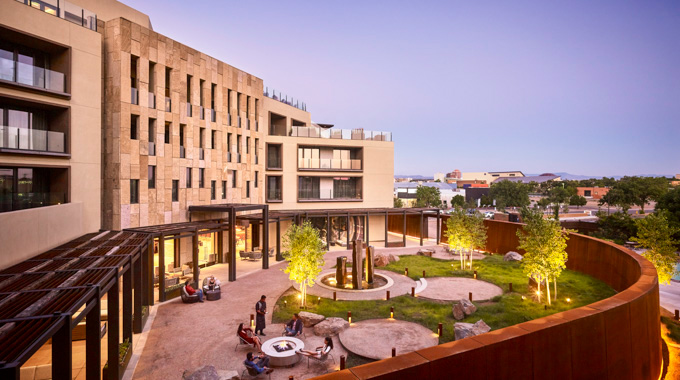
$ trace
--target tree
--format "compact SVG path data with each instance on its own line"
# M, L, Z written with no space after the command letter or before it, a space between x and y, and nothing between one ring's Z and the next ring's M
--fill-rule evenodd
M402 208L403 206L403 201L399 198L395 197L394 199L393 197L393 207L396 208Z
M289 227L284 237L284 245L288 249L283 255L284 259L288 261L288 265L283 271L289 275L290 280L297 282L300 286L301 293L301 307L306 306L306 301L307 287L313 286L316 278L321 271L324 264L325 245L319 235L319 231L313 227L310 221L307 220L300 226L294 224Z
M440 191L437 187L423 186L418 186L416 192L416 197L417 199L415 203L416 207L441 207L441 196Z
M611 240L618 244L623 244L638 232L635 222L629 214L620 212L609 214L602 212L598 212L598 233L594 234L594 236L600 237Z
M636 221L638 232L636 237L631 238L631 240L638 242L640 247L648 249L641 254L654 265L657 271L660 284L670 284L671 278L677 274L676 265L677 256L675 252L678 241L673 239L673 235L678 232L678 229L669 225L667 212L666 211L656 212Z
M554 187L548 191L548 199L553 206L554 216L555 220L559 220L559 215L560 207L564 204L568 203L572 195L572 192L575 193L575 188L558 187Z
M461 269L464 269L463 252L463 248L469 245L468 233L466 223L466 216L464 210L456 206L451 212L446 222L447 229L445 234L447 238L449 249L459 253L460 257Z
M627 202L641 207L641 213L644 213L644 208L645 204L653 200L657 200L667 192L668 186L668 182L666 178L662 177L639 177L635 176L631 177L626 176L621 179L613 186L612 190L619 190L618 196L625 198Z
M566 232L562 230L559 221L552 219L544 219L542 213L524 207L522 211L522 218L526 223L521 230L516 231L519 241L518 248L524 250L525 254L521 263L523 271L526 275L536 281L538 298L540 303L542 281L546 282L547 302L551 305L549 284L551 278L555 280L555 293L556 291L556 280L566 266L567 257L566 248L568 238Z
M542 197L544 198L540 198L536 203L541 209L546 210L547 210L551 203L551 201L546 197Z
M470 257L469 268L472 269L472 257L471 255L473 250L485 247L487 238L487 228L484 223L484 218L482 214L476 211L473 215L465 215L468 238Z
M660 197L656 205L656 210L664 210L668 211L667 217L668 217L670 223L675 226L680 227L680 187L675 187L674 189L667 192L667 193Z
M488 207L493 206L493 198L492 198L488 195L482 195L480 199L480 205L483 207Z
M455 208L456 207L463 207L465 203L465 197L461 195L455 195L451 200L451 206Z
M492 183L489 194L491 198L496 200L496 205L500 210L504 211L506 207L522 207L530 205L529 194L529 186L520 182L515 182L507 180L502 181Z
M569 201L569 205L576 206L579 208L586 205L587 204L587 200L585 197L581 196L575 194L571 196Z
M612 188L599 200L599 205L607 205L608 211L610 206L620 207L624 213L627 213L634 201L632 194L628 193L624 190L620 188Z

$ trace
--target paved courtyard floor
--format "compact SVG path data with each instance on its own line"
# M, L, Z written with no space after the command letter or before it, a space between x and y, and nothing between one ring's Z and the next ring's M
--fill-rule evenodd
M418 296L433 300L448 301L458 301L461 299L468 299L470 291L472 294L473 301L485 301L499 295L503 295L503 290L499 287L488 282L468 278L452 277L433 277L427 279L427 287Z
M347 329L341 332L339 336L341 343L350 351L361 356L377 360L391 357L392 347L396 349L396 354L402 354L437 345L440 341L437 334L417 323L392 319L373 319L354 323Z

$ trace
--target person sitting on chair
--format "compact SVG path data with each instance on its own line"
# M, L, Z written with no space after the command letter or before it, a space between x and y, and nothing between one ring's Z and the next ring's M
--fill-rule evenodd
M333 342L330 336L324 339L324 346L316 347L315 351L310 351L300 350L296 351L301 355L314 357L320 359L322 355L328 354L333 348Z
M242 339L250 344L254 345L257 349L257 350L261 352L261 342L258 336L255 335L250 327L243 327L243 323L240 323L238 327L237 333Z
M185 288L188 294L191 296L195 294L197 294L200 302L204 302L203 299L203 291L200 289L197 290L192 287L189 280L188 279L185 283Z
M206 286L207 286L208 290L215 290L215 289L220 287L220 281L215 278L215 276L211 275L208 279Z
M270 374L274 370L268 367L269 362L270 358L263 354L257 356L253 356L253 352L248 352L247 357L244 363L245 365L254 369L259 374L266 371L266 374ZM256 358L258 361L256 364L254 361Z
M296 336L301 335L303 327L303 325L302 321L297 313L295 313L290 321L286 324L285 331L285 335L288 336Z

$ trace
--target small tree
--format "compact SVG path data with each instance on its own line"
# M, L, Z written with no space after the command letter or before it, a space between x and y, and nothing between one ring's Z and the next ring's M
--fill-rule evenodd
M678 232L678 229L669 225L667 212L663 211L654 213L636 221L638 231L636 237L632 237L631 240L638 242L640 246L648 250L641 254L655 265L658 275L659 283L664 284L669 284L672 277L677 274L675 247L679 242L672 238L674 234Z
M399 198L395 197L393 200L393 207L396 208L402 208L403 206L403 201Z
M464 211L460 208L457 207L453 209L446 222L447 231L445 232L450 250L457 251L460 256L461 269L464 269L463 252L463 248L468 246L468 234L466 224L466 217Z
M418 186L416 192L416 197L417 199L415 203L416 207L441 207L441 196L439 188L427 186Z
M284 236L284 246L288 249L283 255L284 259L288 261L288 265L283 271L289 275L290 280L297 282L300 286L301 293L302 297L301 306L306 307L306 301L307 287L313 286L316 278L321 271L324 263L325 246L319 235L319 231L313 227L310 221L306 220L301 227L295 224L291 225Z
M506 207L522 207L530 205L529 192L529 186L520 182L515 182L507 180L502 181L494 181L491 186L489 196L496 200L496 205L500 210L504 211Z
M473 215L465 215L468 238L468 242L471 255L473 250L478 249L485 247L487 238L487 228L484 223L484 218L482 214L476 211ZM470 256L469 268L472 268L472 257Z
M576 206L579 208L586 205L587 204L587 200L585 197L577 195L572 195L569 201L569 205Z
M461 195L455 195L451 200L451 206L455 208L456 207L463 207L465 203L465 197Z

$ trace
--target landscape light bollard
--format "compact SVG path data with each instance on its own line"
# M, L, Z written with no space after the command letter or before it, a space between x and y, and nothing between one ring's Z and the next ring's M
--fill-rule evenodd
M509 292L513 292L513 284L511 283L509 283Z
M426 276L426 272L427 271L423 270L422 277L425 278Z
M254 314L250 314L250 321L251 329L254 329L255 326L254 321Z
M440 323L438 325L438 336L441 337L443 332L443 325L444 324Z
M675 312L675 320L680 320L680 310L676 309Z
M386 300L388 300L389 302L390 296L390 292L388 289L386 292Z
M392 347L392 357L395 357L396 355L396 348L394 347Z
M412 287L411 289L411 293L412 297L415 297L415 287Z
M477 280L477 271L475 270L473 275L475 280L476 278Z
M294 380L294 376L292 374L290 377L289 375L289 380Z
M469 292L469 301L473 302L472 301L472 292Z
M337 294L334 290L333 295L333 300L336 301L337 299Z
M344 355L341 355L340 358L340 370L344 370L346 366L346 359Z
M544 305L544 310L547 310L548 309L548 305Z
M351 320L352 316L351 311L348 311L347 315L348 319L348 323L351 324Z
M390 319L391 317L393 320L394 316L394 307L391 307L390 315Z
M318 297L317 304L319 305L321 301L321 299L322 298Z
M407 276L408 276L408 269L406 266L404 275Z

